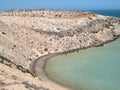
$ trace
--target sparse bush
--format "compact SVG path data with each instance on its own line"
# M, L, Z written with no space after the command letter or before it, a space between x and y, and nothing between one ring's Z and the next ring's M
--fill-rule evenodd
M44 51L48 51L48 48L45 48Z
M33 74L27 69L20 65L16 65L16 68L24 73L28 73L32 75L34 77L36 76Z
M8 59L3 56L0 56L0 59L4 59L2 60L6 59Z
M2 63L10 67L14 67L19 70L23 72L24 73L28 73L32 75L34 78L35 76L35 74L33 74L27 69L20 65L17 65L8 59L3 56L0 56L0 63Z
M16 45L13 45L13 47L16 47Z
M4 60L0 58L0 62L3 63L4 63Z
M16 68L20 70L25 73L26 70L20 65L16 65Z
M52 41L52 39L49 40Z
M17 45L13 45L12 49L14 49L16 46Z
M6 35L5 31L4 33L3 31L2 34Z
M22 68L24 67L20 65L16 65L16 68L20 70L25 73L27 72L28 74L29 70L24 68Z

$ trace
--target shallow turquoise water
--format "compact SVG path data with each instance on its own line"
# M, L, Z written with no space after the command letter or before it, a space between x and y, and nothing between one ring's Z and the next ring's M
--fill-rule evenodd
M57 56L47 60L45 70L48 75L54 79L67 85L75 89L82 90L120 90L120 39L108 44L107 44L102 47L92 48L80 51L78 52L80 53L72 53L67 55Z

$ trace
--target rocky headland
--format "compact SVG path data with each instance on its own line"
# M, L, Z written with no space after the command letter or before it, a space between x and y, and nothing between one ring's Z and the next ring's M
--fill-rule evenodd
M105 16L96 14L91 12L73 11L64 11L42 10L37 10L35 11L31 10L11 10L13 11L1 12L0 13L0 66L0 90L17 90L30 90L67 90L68 88L63 87L51 81L41 80L36 77L35 76L35 71L31 72L30 68L28 67L33 66L34 68L36 64L31 65L31 63L35 63L35 60L42 56L54 53L65 52L65 53L90 47L100 46L106 43L116 39L119 38L120 34L120 19L115 17Z

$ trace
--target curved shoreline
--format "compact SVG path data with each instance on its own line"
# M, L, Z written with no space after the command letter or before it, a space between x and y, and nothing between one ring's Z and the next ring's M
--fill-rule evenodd
M48 82L46 81L54 83L55 85L59 85L63 87L64 88L68 89L69 90L73 89L72 88L66 85L65 84L58 81L52 78L48 77L48 75L46 75L46 73L44 71L46 61L50 58L54 57L58 55L61 55L71 53L76 51L83 50L89 48L103 46L103 45L111 42L114 41L120 37L120 36L115 37L113 40L111 40L107 41L100 45L96 45L82 48L74 49L69 51L59 52L49 54L45 55L42 56L32 61L32 63L30 65L30 72L32 73L40 79L40 80L44 81Z
M66 85L62 84L63 83L58 83L57 80L52 80L51 78L47 77L46 73L44 72L44 68L46 60L48 60L48 59L58 55L62 55L64 53L60 52L57 52L59 53L54 53L45 55L38 58L31 63L30 67L30 71L41 80L47 82L51 82L55 85L57 85L61 86L66 89L69 90L71 90L71 88Z

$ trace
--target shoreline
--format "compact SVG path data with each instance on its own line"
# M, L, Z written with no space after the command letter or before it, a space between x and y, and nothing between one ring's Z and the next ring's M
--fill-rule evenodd
M41 80L46 82L50 82L54 84L55 85L61 86L66 89L69 90L73 90L71 88L66 85L62 84L63 83L58 83L57 80L52 80L51 78L47 77L47 75L44 71L45 62L50 58L54 57L58 55L62 55L64 53L59 52L57 53L55 53L44 55L38 58L32 62L30 66L33 66L31 67L30 67L30 71L37 77Z
M89 48L100 47L105 45L106 44L111 43L111 42L119 39L120 35L116 37L112 40L107 41L99 45L97 45L81 48L75 49L67 51L61 52L52 53L45 55L42 56L37 58L38 59L33 60L31 64L30 65L30 72L39 78L40 80L45 81L51 82L55 84L56 85L62 86L64 88L68 90L73 90L71 87L65 84L63 83L65 82L61 82L57 80L56 79L51 77L48 75L47 74L45 71L45 69L46 61L51 58L56 56L65 54L66 55L70 53L77 52L81 51L79 50L84 50Z

